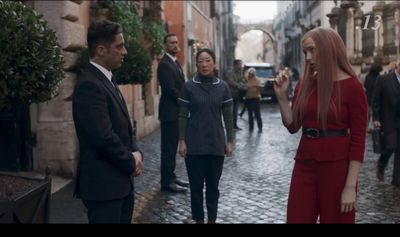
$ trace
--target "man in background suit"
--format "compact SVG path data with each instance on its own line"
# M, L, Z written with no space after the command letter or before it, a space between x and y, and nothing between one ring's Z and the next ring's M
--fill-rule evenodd
M183 192L187 191L188 182L177 179L175 174L176 158L179 137L178 130L178 118L179 108L178 99L179 93L185 82L183 71L177 60L176 56L179 50L178 39L175 34L169 34L164 37L165 54L160 61L158 66L157 73L161 88L161 94L159 106L159 118L161 122L161 191L179 192Z
M75 196L82 200L87 209L89 223L131 223L134 204L134 190L133 177L141 174L143 169L142 156L136 144L126 104L113 76L111 70L121 67L126 52L121 26L116 23L105 20L91 24L88 30L87 39L90 58L90 63L78 77L73 96L73 117L79 142L79 156L75 189Z
M377 78L373 95L373 102L372 106L374 127L378 128L380 126L383 131L384 149L378 161L377 177L379 181L384 181L384 171L392 154L395 153L394 165L393 169L392 184L396 186L400 186L400 61L398 61L395 66L395 70L387 74L380 76Z

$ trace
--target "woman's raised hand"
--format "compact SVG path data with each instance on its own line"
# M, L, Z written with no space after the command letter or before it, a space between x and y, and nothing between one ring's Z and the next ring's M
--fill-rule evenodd
M287 98L289 85L290 83L290 75L287 68L284 69L286 70L281 70L277 76L274 85L274 90L276 95L278 99L285 98Z

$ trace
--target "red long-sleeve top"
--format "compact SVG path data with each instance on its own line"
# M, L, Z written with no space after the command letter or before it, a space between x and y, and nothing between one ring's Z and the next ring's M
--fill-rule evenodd
M355 78L350 78L345 80L335 81L335 88L340 86L341 104L341 109L338 119L331 108L328 112L327 125L327 130L334 130L349 129L349 136L322 137L318 138L310 138L302 135L295 158L296 160L313 159L319 161L330 161L346 159L363 162L366 138L367 120L367 99L363 88L360 82ZM316 89L313 89L308 100L302 125L305 128L313 128L322 129L321 125L317 120L317 94ZM292 124L286 127L290 133L296 133L300 128ZM298 88L296 87L292 103L292 107L295 104Z

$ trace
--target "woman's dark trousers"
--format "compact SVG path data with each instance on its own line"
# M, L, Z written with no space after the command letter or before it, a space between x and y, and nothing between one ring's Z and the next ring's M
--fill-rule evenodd
M223 156L201 155L187 155L185 161L187 169L190 186L191 197L191 201L192 219L196 221L204 221L203 194L203 186L205 181L206 187L206 203L207 209L208 221L216 221L217 215L219 192L218 185L219 187L219 181L222 173L224 158Z
M262 131L262 121L260 111L260 99L256 98L258 99L246 99L246 103L248 110L249 128L250 131L253 131L254 127L254 117L253 117L254 115L257 121L257 124L259 131Z

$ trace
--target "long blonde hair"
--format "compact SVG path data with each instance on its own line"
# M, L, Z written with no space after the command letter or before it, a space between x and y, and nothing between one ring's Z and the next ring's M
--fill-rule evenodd
M334 84L333 82L338 79L337 70L339 68L346 73L355 78L356 76L347 57L345 45L343 41L337 32L330 28L317 27L306 33L301 41L304 42L307 38L311 38L314 42L316 47L315 61L318 65L318 72L316 80L311 79L310 64L306 61L302 80L299 83L299 93L295 102L293 111L294 121L297 126L300 127L304 118L305 108L307 104L309 95L316 83L317 95L317 117L323 129L326 129L328 112L332 106L337 117L340 110L340 93L339 86L333 95ZM336 103L339 107L335 106L335 99L339 103Z

